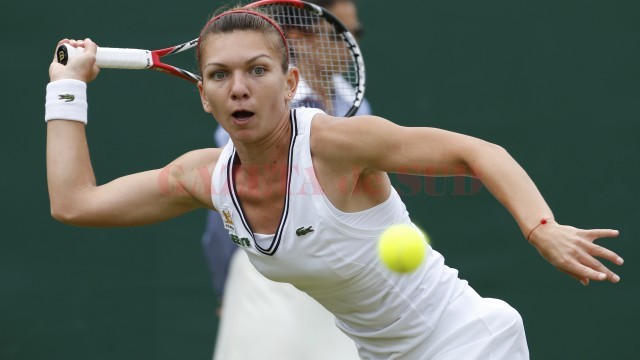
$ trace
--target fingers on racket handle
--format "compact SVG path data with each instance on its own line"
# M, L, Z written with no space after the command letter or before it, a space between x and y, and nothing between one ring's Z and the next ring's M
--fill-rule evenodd
M147 69L153 65L152 55L150 50L134 49L114 48L98 47L96 55L96 65L101 68L137 69ZM66 65L69 60L84 52L84 48L80 47L77 48L67 44L62 44L57 48L56 58L59 63Z

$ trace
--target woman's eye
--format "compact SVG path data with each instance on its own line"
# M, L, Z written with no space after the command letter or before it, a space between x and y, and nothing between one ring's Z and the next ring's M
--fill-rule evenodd
M220 80L224 79L226 75L225 72L221 71L215 71L211 73L211 78L215 80Z
M265 68L261 67L256 67L252 69L253 74L259 76L263 75L266 71Z

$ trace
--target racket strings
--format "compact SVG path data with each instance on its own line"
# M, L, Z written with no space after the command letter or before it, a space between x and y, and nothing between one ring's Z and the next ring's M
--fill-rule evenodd
M261 10L275 20L283 29L286 35L290 50L290 57L292 65L298 67L301 75L301 81L292 105L299 106L318 107L323 109L331 115L343 116L353 103L355 99L355 88L359 80L355 56L352 51L342 32L338 32L335 27L322 16L308 9L276 4L262 7Z

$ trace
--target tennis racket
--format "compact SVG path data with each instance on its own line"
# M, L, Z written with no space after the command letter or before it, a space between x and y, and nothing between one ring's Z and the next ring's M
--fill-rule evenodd
M363 58L355 38L338 19L324 8L300 0L263 0L246 5L245 8L258 10L272 18L284 31L290 51L291 64L299 68L301 75L301 79L292 106L318 107L335 116L352 116L360 106L364 97L365 83L365 71ZM198 38L182 44L156 50L98 47L96 57L96 65L101 68L132 69L151 69L161 71L195 83L202 79L199 75L175 66L163 62L164 57L186 51L196 47L198 43ZM59 63L64 64L85 50L65 44L58 46L56 56Z

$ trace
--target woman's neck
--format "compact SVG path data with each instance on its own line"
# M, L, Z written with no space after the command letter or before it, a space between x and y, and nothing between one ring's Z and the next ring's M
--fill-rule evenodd
M287 162L289 148L291 141L291 125L288 116L280 121L274 130L262 139L258 141L250 143L234 143L238 155L239 165L275 165Z

